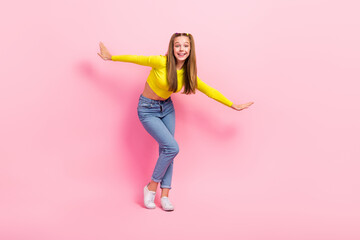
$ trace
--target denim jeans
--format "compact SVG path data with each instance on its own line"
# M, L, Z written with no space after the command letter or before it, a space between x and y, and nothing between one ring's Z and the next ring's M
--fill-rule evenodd
M160 188L167 188L171 189L171 183L173 171L173 161L179 150L178 144L174 138L175 126L175 111L171 97L165 100L154 100L145 97L141 94L139 98L139 101L137 109L139 119L145 129L159 144L159 155L151 179L156 182L161 182Z

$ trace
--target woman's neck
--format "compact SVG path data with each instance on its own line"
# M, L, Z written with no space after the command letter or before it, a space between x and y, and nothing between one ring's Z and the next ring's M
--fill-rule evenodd
M183 67L185 61L180 61L182 62L177 62L176 65L176 69L179 70Z

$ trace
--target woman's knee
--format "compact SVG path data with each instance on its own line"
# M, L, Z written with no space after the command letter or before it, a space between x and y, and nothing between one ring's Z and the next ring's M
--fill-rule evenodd
M179 146L177 142L175 141L173 145L173 152L176 156L179 152Z
M178 143L174 140L174 141L169 142L169 144L166 144L168 145L162 147L163 151L170 155L175 156L179 153L179 147Z

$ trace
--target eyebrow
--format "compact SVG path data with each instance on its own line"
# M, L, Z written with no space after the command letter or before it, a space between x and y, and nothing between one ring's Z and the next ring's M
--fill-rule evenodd
M180 42L176 42L174 44L178 43ZM184 42L187 43L189 44L189 42Z

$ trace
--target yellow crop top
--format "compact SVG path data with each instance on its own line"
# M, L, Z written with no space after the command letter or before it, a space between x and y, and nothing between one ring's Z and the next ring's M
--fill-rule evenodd
M152 90L159 96L166 99L174 92L168 90L169 86L167 82L166 72L167 72L166 68L167 56L159 55L152 56L132 55L117 55L111 57L111 60L116 61L129 62L145 66L153 67L147 79L147 82ZM204 82L197 77L197 89L205 94L209 97L214 99L219 102L227 106L231 107L233 103L224 96L217 90L204 83ZM184 67L183 69L177 70L178 88L176 92L178 92L182 89L183 85L183 81Z

